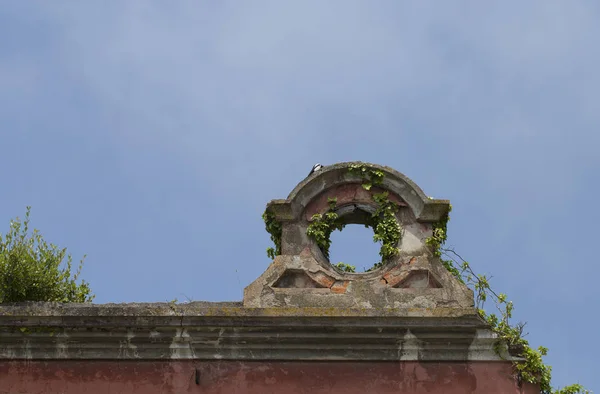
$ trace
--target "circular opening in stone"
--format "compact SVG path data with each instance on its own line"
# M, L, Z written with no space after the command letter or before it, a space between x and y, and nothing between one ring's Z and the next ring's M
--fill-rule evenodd
M373 215L377 214L378 207L370 204L352 203L335 207L333 212L337 214L337 222L345 227L340 231L336 230L331 232L329 236L330 244L328 251L328 262L345 272L354 273L368 272L381 267L382 261L380 253L382 249L382 243L374 240L375 233L372 227L377 225ZM327 258L326 250L321 249L326 257ZM387 257L383 263L387 262Z
M354 267L354 272L358 273L365 272L371 268L381 259L379 255L380 247L380 243L373 242L373 231L370 227L366 227L362 224L350 224L340 231L333 231L331 235L331 244L329 252L329 260L331 264L335 266L339 263L346 264L338 267L344 271L351 272L349 267Z

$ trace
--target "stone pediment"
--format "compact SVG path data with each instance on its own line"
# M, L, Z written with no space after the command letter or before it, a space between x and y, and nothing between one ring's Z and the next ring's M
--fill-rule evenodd
M475 304L472 291L452 276L433 253L426 241L432 235L435 224L446 218L450 209L449 201L429 198L417 185L404 175L388 167L358 162L349 162L324 167L299 183L285 200L273 200L267 206L267 212L281 228L280 253L262 275L244 290L244 307L317 307L394 309L399 311L414 308L471 308ZM401 230L396 253L369 272L359 273L345 272L330 263L324 250L307 232L314 216L334 212L342 224L369 224L378 207L376 196L386 192L387 199L397 207L394 217ZM377 172L377 182L371 180L368 173ZM335 200L335 207L330 206Z

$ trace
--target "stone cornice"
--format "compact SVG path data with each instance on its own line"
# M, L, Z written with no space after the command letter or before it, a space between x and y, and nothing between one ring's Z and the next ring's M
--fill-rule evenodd
M167 303L134 303L112 304L70 303L31 302L0 304L0 325L10 321L12 317L29 317L42 319L49 317L69 317L84 316L89 319L93 317L158 316L163 317L177 315L204 317L290 317L315 317L319 318L328 317L400 317L423 318L437 317L444 318L467 318L479 320L474 308L349 308L327 307L277 307L255 308L243 307L242 302L204 302L200 301L181 304Z
M203 360L227 359L236 360L329 360L434 361L501 360L492 349L496 339L472 308L406 309L276 308L243 308L238 303L142 304L115 304L109 305L25 303L0 306L0 359L18 360L53 359L121 359L154 360L190 359Z

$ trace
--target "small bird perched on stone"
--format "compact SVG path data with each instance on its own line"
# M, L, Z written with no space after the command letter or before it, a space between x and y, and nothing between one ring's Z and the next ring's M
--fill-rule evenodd
M318 171L322 169L323 166L319 163L316 163L312 168L312 169L308 175L309 176L313 174L313 173Z

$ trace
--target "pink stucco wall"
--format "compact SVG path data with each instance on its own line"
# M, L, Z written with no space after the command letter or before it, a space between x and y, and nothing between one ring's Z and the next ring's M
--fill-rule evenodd
M518 387L513 377L511 364L498 362L445 362L288 362L185 361L178 362L140 361L22 361L0 362L0 393L48 394L53 393L76 394L154 394L158 393L249 394L358 394L375 393L379 394L422 393L458 394L475 393L487 394L502 393L540 393L532 386Z

